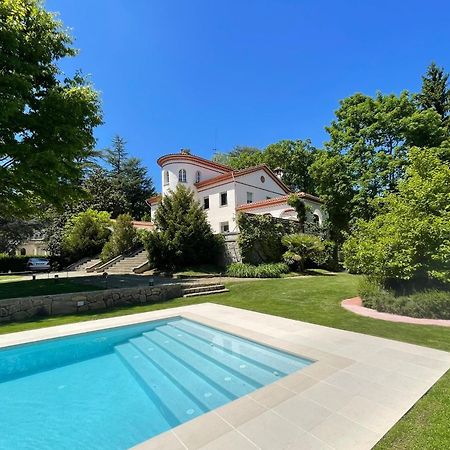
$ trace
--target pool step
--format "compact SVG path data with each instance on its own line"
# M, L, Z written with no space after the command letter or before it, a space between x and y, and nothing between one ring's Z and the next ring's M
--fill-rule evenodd
M160 326L158 331L175 340L189 350L198 354L215 364L220 366L235 377L239 378L255 387L260 387L264 385L279 380L278 375L274 374L272 370L266 370L253 363L245 361L235 355L226 352L214 343L214 341L207 343L201 340L196 339L181 330L175 329L169 326Z
M235 376L221 364L217 364L198 352L190 348L185 346L176 340L162 333L158 330L150 333L144 333L144 336L161 345L166 346L166 349L176 358L182 360L191 367L191 369L200 374L211 384L217 389L223 392L232 399L245 395L254 390L259 384L256 385L245 380L240 377Z
M278 373L282 375L287 375L306 366L309 362L299 360L284 353L258 345L259 344L250 343L238 337L231 339L228 334L215 331L213 332L202 326L195 324L195 322L175 321L169 325L175 329L180 330L190 336L200 340L206 343L214 341L214 345L229 353L234 354L243 359L259 366L269 371L273 371L274 362L278 369ZM219 338L223 335L223 339Z
M183 297L187 298L196 296L216 294L220 293L229 292L229 290L225 288L225 286L221 284L212 284L208 285L205 285L192 287L183 289Z
M203 413L203 409L183 392L138 349L130 343L126 343L115 346L115 351L124 363L127 368L131 371L141 386L158 406L158 408L171 426L176 426L193 418Z
M170 352L164 350L167 345L163 345L151 339L152 331L145 336L132 339L129 341L157 366L159 370L165 374L173 383L204 410L209 410L214 409L228 402L232 399L213 387L204 378L193 371L180 359L173 357Z

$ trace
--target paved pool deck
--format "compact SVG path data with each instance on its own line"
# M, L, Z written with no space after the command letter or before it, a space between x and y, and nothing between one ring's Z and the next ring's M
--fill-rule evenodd
M450 353L400 342L210 303L196 305L28 331L0 336L0 347L85 332L176 316L180 316L317 361L304 369L136 446L140 450L192 450L303 449L307 450L324 449L370 449L431 387L450 367Z

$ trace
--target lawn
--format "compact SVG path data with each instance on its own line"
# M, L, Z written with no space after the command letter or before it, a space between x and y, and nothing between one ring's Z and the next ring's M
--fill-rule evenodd
M0 279L0 299L24 297L42 295L56 294L87 291L103 289L100 287L78 282L73 279L50 279L24 280L21 278L17 278L9 277L9 280Z
M0 329L0 334L55 325L122 315L205 302L208 301L332 327L403 341L448 351L450 350L450 328L392 323L358 316L341 308L340 303L342 299L355 296L358 278L347 274L334 275L318 275L313 277L277 279L232 283L226 283L231 292L221 295L200 297L189 299L175 299L164 303L113 310L99 314L90 314L42 319L34 322L4 325ZM448 372L382 440L376 448L380 450L391 449L439 449L450 448L450 376Z

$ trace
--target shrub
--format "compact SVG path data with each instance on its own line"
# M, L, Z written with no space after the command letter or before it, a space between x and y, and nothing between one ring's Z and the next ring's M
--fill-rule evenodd
M305 270L307 261L310 260L319 265L325 263L328 257L325 244L320 238L316 236L301 233L297 234L286 235L282 239L282 243L287 249L283 255L285 263L301 272Z
M0 273L5 273L10 271L13 272L19 272L26 271L27 269L26 265L30 257L39 258L44 258L49 259L45 256L11 256L7 254L0 253Z
M394 291L383 288L378 282L365 278L360 282L359 291L364 306L379 311L413 317L422 318L445 319L450 319L450 290L438 290L434 289L418 291L413 292L407 295L397 295Z
M145 238L145 246L147 250L151 266L164 270L172 271L180 268L204 264L214 264L218 260L223 248L223 237L214 235L207 220L206 214L199 202L195 200L193 192L182 185L178 185L175 191L168 195L164 196L155 214L155 222L157 230L148 234Z
M450 165L438 156L446 149L423 149L413 148L410 152L410 165L407 169L406 178L398 184L398 193L388 194L377 203L378 215L372 220L358 222L354 233L343 246L345 267L351 272L367 274L383 283L389 282L390 279L405 280L435 280L450 284Z
M101 252L102 248L106 243L111 233L109 228L111 225L110 216L108 212L89 209L88 210L77 214L71 217L65 225L63 233L63 250L70 255L72 259L78 259L89 256L93 256Z
M289 273L289 268L287 264L283 263L278 263L254 265L243 263L233 263L228 266L227 271L227 276L233 277L246 278L279 278L282 274Z
M101 260L105 262L115 257L128 252L136 248L140 242L137 231L133 226L132 217L128 214L123 214L118 216L113 225L113 230L108 241L103 248L101 255Z
M279 262L281 261L284 250L281 240L284 235L297 232L301 229L298 222L293 221L276 219L270 215L256 215L239 213L237 217L237 222L240 233L238 237L238 244L244 262L253 264L257 264L271 262Z

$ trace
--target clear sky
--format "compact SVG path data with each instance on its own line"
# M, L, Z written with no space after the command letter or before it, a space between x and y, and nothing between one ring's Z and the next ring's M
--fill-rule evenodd
M224 152L236 145L264 146L282 139L310 138L318 147L328 138L324 128L332 119L339 100L356 92L373 95L377 90L387 93L419 89L422 75L432 59L450 71L450 2L446 0L376 0L114 0L46 0L47 10L59 11L64 24L72 29L79 55L61 66L69 74L80 67L101 93L105 124L97 129L98 148L106 148L116 133L127 139L130 154L142 158L159 188L160 178L155 160L163 154L189 148L196 154L210 158L214 148Z

